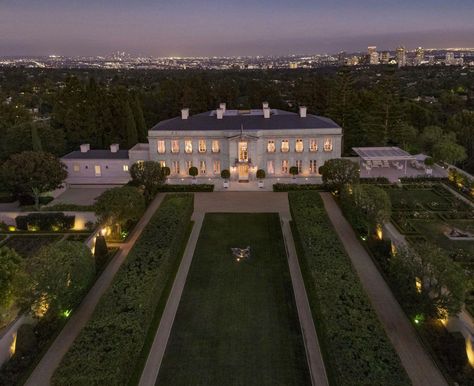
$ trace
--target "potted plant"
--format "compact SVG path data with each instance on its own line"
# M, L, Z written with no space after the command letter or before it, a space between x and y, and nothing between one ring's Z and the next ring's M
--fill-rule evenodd
M431 175L432 173L432 167L434 164L435 163L433 158L431 157L429 157L424 160L424 165L425 163L426 169L425 167L426 174Z
M225 169L221 171L221 176L224 180L223 186L225 187L223 188L228 188L229 186L229 182L230 174L229 170Z
M264 179L266 175L266 174L264 170L262 169L258 169L256 173L256 176L259 181L258 182L258 186L259 188L263 188L264 186L263 178Z
M298 172L298 167L294 166L290 167L289 171L292 176L293 179L296 179L296 175L298 175L299 171Z
M196 177L198 174L198 168L193 166L189 168L189 174L192 178L192 184L196 184Z

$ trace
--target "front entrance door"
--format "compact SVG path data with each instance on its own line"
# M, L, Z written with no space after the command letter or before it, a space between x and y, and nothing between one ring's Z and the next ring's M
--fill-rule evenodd
M240 164L238 167L239 181L243 181L247 182L249 179L249 165L247 164Z

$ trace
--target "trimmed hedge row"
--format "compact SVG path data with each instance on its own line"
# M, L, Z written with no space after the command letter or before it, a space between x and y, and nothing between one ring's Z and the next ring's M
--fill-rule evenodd
M365 177L359 179L360 184L391 184L388 178L384 177Z
M325 212L321 198L317 192L290 192L289 197L291 212L294 220L295 240L299 241L301 261L313 315L318 321L318 333L321 338L325 353L325 361L334 384L341 386L351 385L409 385L410 382L371 305L369 300Z
M157 188L157 192L210 192L214 191L214 185L212 184L164 184Z
M297 183L292 184L276 183L277 184L273 184L273 191L276 192L302 191L313 190L322 191L326 191L327 189L326 185L320 184L295 184Z
M27 215L23 216L17 216L15 220L16 226L20 230L28 230L32 229L43 231L62 231L69 230L73 228L75 223L75 216L68 216L63 213L59 212L50 212L48 213L31 213Z
M111 286L101 299L92 317L60 364L52 379L52 385L125 385L129 382L140 355L157 306L162 296L173 269L177 263L182 245L185 241L193 208L193 196L185 194L167 195L129 254L128 258L117 274Z
M400 178L400 182L404 184L406 183L408 184L412 183L435 182L444 182L448 181L448 178L444 177L424 176L415 176L411 177L402 177Z

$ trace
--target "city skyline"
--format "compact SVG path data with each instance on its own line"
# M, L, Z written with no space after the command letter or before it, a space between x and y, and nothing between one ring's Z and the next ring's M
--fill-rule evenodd
M369 45L376 45L380 50L393 49L401 44L412 50L415 46L434 47L474 47L474 28L470 22L474 13L474 4L465 0L456 0L446 4L439 0L410 2L405 0L396 3L382 4L373 0L364 0L354 4L346 0L311 2L307 0L297 0L290 5L282 1L261 1L257 4L244 0L235 5L229 1L192 1L186 0L153 2L149 0L141 0L132 4L122 1L71 1L65 4L56 0L45 0L40 5L30 0L20 0L12 4L0 4L0 56L15 55L101 55L119 50L129 52L134 55L165 56L215 56L304 54L313 52L362 51Z

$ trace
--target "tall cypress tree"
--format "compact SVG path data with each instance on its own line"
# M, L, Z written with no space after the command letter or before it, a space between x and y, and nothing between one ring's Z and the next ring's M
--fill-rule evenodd
M128 148L130 148L134 146L138 141L138 136L135 121L132 110L129 103L127 101L125 104L126 130L126 140Z
M143 112L140 101L138 95L134 95L131 99L130 104L134 118L136 126L137 135L140 142L147 142L147 134L148 136L147 128L144 117Z
M32 150L35 151L42 151L43 149L41 139L39 135L37 126L34 124L32 124L31 126L31 130Z

